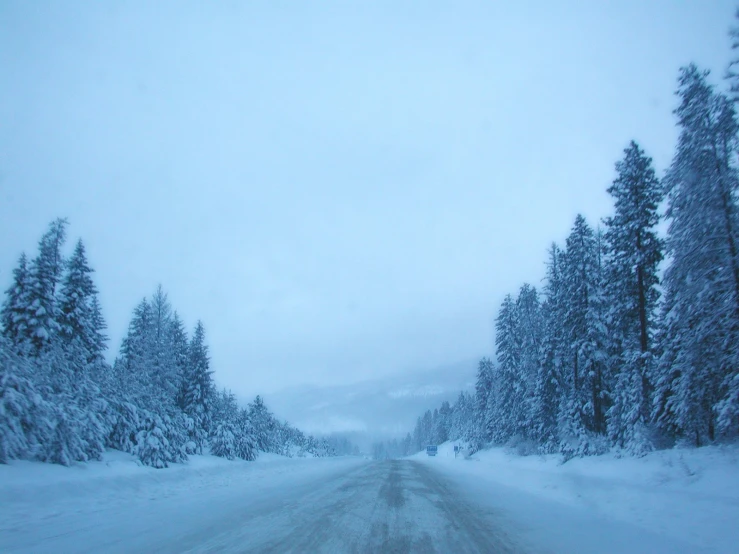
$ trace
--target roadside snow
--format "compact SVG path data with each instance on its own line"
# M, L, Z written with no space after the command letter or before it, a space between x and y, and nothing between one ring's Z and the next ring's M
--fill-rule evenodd
M154 469L140 465L135 458L123 452L106 451L103 461L76 464L69 468L36 462L14 461L0 467L0 552L54 551L63 552L161 551L157 545L173 545L194 528L216 528L244 507L270 502L275 491L295 489L296 493L316 482L344 473L367 461L354 458L288 458L262 453L256 462L230 461L213 456L191 456L186 464L174 464L168 469Z
M561 464L559 456L517 456L499 448L478 452L470 458L462 456L454 459L453 442L439 445L439 454L436 458L420 453L411 457L437 468L482 505L508 514L521 529L521 535L530 537L534 548L543 548L556 552L673 552L677 549L692 552L736 552L739 538L739 449L735 447L709 447L698 449L679 449L655 452L643 458L617 457L613 454L577 459Z

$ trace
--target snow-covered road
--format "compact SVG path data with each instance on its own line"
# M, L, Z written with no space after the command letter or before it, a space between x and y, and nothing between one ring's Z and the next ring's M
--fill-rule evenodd
M512 552L517 550L495 518L472 509L434 470L417 462L408 460L377 462L345 459L341 460L307 460L299 463L285 462L281 466L284 471L275 472L273 467L262 470L242 466L245 478L240 480L238 470L217 478L215 473L194 489L187 486L173 487L168 482L142 488L139 493L117 501L107 493L98 496L87 490L81 497L55 501L45 510L28 506L26 514L17 513L0 527L0 552L357 552ZM10 515L3 508L0 515Z
M709 492L711 471L703 470L708 482L697 496L688 489L663 490L666 485L643 483L644 493L636 496L636 488L605 477L609 463L622 469L645 461L613 459L551 468L541 460L515 458L492 450L477 460L455 459L446 444L440 447L440 457L374 462L357 458L289 459L264 454L257 462L231 462L210 456L193 456L189 462L163 471L138 466L128 454L107 451L105 461L66 467L19 461L0 467L0 552L159 552L382 552L483 552L616 553L731 552L735 534L721 521L701 534L690 530L691 506L715 506L714 512L734 513L734 504ZM666 520L679 519L680 525L667 526Z

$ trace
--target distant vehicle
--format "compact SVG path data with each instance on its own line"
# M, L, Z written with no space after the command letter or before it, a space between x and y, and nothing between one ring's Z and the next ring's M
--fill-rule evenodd
M427 455L430 456L436 456L438 452L438 447L435 445L428 445L426 448Z

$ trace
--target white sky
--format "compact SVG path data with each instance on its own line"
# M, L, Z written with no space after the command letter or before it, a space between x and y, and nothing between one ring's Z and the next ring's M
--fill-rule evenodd
M549 242L564 239L578 210L594 224L611 210L606 190L623 149L633 137L653 156L660 173L669 162L676 136L672 112L678 67L692 61L712 70L717 83L730 56L727 29L733 24L734 2L721 0L533 2L61 2L2 0L0 8L0 281L5 289L20 251L32 254L49 221L61 215L70 218L70 248L78 236L85 240L116 352L135 304L161 282L188 325L204 320L218 382L246 395L303 383L341 384L389 373L440 365L492 353L492 320L502 297L528 280L539 286Z

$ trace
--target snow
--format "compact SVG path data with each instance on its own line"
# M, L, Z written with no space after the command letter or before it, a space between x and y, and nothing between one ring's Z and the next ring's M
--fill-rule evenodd
M0 468L0 552L35 551L79 552L144 551L149 549L174 548L190 529L216 527L224 521L231 520L245 506L268 501L275 491L293 488L299 492L314 483L345 472L367 462L356 458L288 458L262 452L256 462L231 461L209 455L191 456L186 464L172 464L167 470L142 466L132 455L108 449L100 462L77 463L69 467L26 461L14 461Z
M519 529L518 535L529 538L533 549L558 552L728 552L736 552L739 536L739 450L736 446L658 451L641 458L618 457L614 454L574 459L562 465L559 456L519 456L499 447L454 459L453 441L439 446L439 456L430 458L423 452L410 457L435 467L484 508L502 512L509 517L511 526Z
M353 491L347 476L369 462L358 458L289 458L262 453L256 462L230 461L213 456L191 456L188 462L160 470L144 466L129 454L108 450L101 462L76 463L70 467L16 460L0 468L0 552L40 551L81 552L183 551L240 529L262 538L286 529L277 516L252 521L258 513L288 514L318 490L328 499L335 491ZM716 447L655 452L643 458L619 458L612 454L573 460L561 465L557 456L518 456L498 448L454 459L452 442L439 445L439 456L431 458L422 453L410 457L435 469L450 481L461 500L467 500L484 515L490 515L514 542L534 552L643 553L703 552L712 553L736 552L739 536L739 447ZM308 518L313 508L305 505L296 512Z

